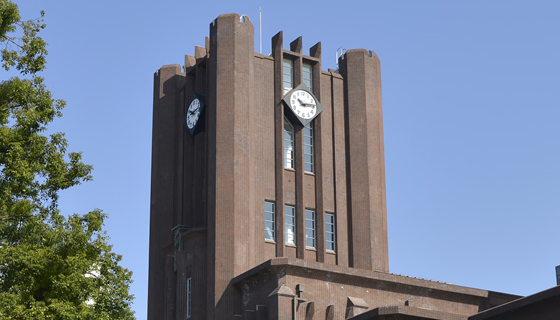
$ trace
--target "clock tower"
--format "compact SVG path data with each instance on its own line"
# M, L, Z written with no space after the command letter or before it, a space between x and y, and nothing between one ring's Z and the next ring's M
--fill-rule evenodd
M282 31L272 37L272 55L267 56L254 52L254 28L246 16L226 13L210 23L210 34L203 47L195 47L194 56L186 55L184 66L166 64L154 74L154 90L148 319L311 319L315 313L319 319L345 319L392 301L411 300L429 284L421 282L416 284L388 273L388 255L380 64L375 52L362 49L346 51L339 59L339 69L324 71L321 67L321 43L316 43L305 54L301 36L285 46ZM476 293L470 293L469 307L478 310L481 300ZM433 292L438 294L455 290L434 285ZM460 306L461 295L450 299ZM440 309L450 310L449 303Z

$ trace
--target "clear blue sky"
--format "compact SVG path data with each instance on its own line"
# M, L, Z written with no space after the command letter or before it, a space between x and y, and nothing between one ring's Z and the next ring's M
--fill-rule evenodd
M391 272L478 288L527 295L556 285L554 267L560 264L560 22L558 1L320 1L205 1L130 1L18 0L23 18L35 18L43 8L46 12L47 29L41 34L49 44L48 68L44 75L53 94L69 102L63 116L51 128L66 133L72 151L83 151L85 162L94 165L94 180L61 194L62 213L84 213L99 207L111 216L105 225L116 253L123 254L123 265L134 272L132 292L136 297L134 308L138 319L146 319L153 80L153 73L164 64L183 64L185 54L194 55L194 45L203 46L212 20L220 14L234 12L248 15L256 29L256 52L258 48L259 6L263 17L263 54L270 53L270 38L282 29L286 43L302 35L305 53L315 42L322 41L323 69L334 68L336 48L365 48L375 51L381 60L383 96L390 267Z

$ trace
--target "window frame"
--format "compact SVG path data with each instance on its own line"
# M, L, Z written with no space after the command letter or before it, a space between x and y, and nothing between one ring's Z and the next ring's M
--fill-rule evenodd
M314 209L305 209L305 244L306 248L309 248L316 249L316 213ZM309 245L308 241L312 241Z
M295 134L294 127L288 119L284 117L284 143L283 147L284 153L283 152L284 158L284 168L295 169ZM290 130L286 130L286 126L289 126Z
M331 252L336 253L336 216L334 213L326 212L325 215L325 248L327 252ZM332 240L329 240L329 234L333 235L332 236Z
M265 237L265 241L271 241L275 242L276 240L276 233L275 229L276 225L275 212L275 202L265 200L264 203L264 225ZM266 205L271 205L271 210L266 210L269 209ZM267 217L271 217L272 220L268 220ZM271 228L267 229L267 224Z
M315 168L314 163L314 130L313 121L304 126L303 128L304 140L303 138L304 148L303 146L304 152L304 172L313 173Z
M188 277L186 280L186 289L185 287L186 293L186 319L190 319L192 316L192 277Z
M284 58L282 63L283 85L283 90L284 94L293 89L294 85L294 62L293 60Z
M302 82L308 87L311 92L313 92L313 67L312 63L308 62L303 62L302 65ZM306 76L309 75L309 77Z
M285 205L284 215L285 225L285 245L291 245L296 246L297 241L296 236L297 229L296 228L296 210L295 206L289 205ZM291 234L288 233L291 232Z

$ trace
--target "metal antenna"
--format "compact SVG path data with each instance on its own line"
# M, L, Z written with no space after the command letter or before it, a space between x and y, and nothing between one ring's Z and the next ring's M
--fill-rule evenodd
M260 37L260 52L262 55L262 11L260 6L259 9L259 21Z

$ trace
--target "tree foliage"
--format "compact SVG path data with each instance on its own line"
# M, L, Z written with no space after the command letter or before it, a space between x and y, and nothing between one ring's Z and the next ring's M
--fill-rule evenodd
M0 319L133 319L133 312L129 309L133 297L128 293L132 273L118 265L122 257L112 252L102 225L106 216L98 209L83 215L63 216L58 209L58 197L60 191L90 180L92 166L84 164L80 153L67 151L68 145L63 133L46 134L48 124L61 115L66 102L54 98L47 89L43 78L37 74L46 67L46 44L38 34L46 26L43 22L44 12L35 20L21 21L17 5L8 0L0 0L0 41L3 68L7 71L13 68L19 72L20 76L0 81Z

